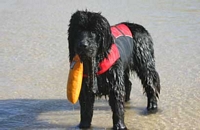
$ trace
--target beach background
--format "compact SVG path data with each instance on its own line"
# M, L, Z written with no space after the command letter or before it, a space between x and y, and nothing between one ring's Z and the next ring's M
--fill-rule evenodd
M143 25L150 33L154 41L154 45L156 61L156 68L160 75L161 83L161 92L159 102L159 111L157 114L147 115L146 110L146 98L143 92L141 84L136 75L132 74L132 81L133 85L131 97L131 101L125 105L126 109L125 114L125 121L128 128L138 130L200 130L200 35L200 4L199 0L161 0L156 0L152 1L146 0L117 0L113 1L87 0L82 1L78 0L0 0L0 130L13 129L62 129L67 130L74 129L78 129L77 125L80 121L79 104L72 105L66 98L66 86L69 70L67 30L71 15L77 10L86 10L100 12L107 18L111 25L121 22L126 21L137 23ZM107 100L103 98L96 100L95 104L93 120L91 129L112 129L112 113Z

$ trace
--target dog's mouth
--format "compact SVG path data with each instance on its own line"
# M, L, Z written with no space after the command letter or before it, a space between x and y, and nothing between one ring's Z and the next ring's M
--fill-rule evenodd
M80 51L79 50L78 55L80 55L82 61L89 60L91 60L92 56L92 52L94 51Z
M89 88L92 92L96 93L98 92L97 79L97 75L96 77L97 73L97 66L96 59L93 57L89 57L81 55L80 54L80 58L83 63L84 70L83 74L84 72L84 76L87 80L87 84Z
M94 49L92 48L94 47L88 48L90 47L86 48L82 49L84 48L78 48L76 51L77 54L82 57L83 60L86 59L90 60L91 58L96 56L97 51Z

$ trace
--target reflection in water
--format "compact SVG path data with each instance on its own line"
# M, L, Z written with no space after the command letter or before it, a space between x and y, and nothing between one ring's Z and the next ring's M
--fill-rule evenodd
M67 33L68 23L71 13L78 9L87 8L90 10L101 11L103 15L107 17L111 24L128 20L144 25L151 34L155 43L156 66L161 78L161 82L162 88L159 103L159 113L148 115L145 109L146 105L146 98L142 93L142 88L139 80L133 74L133 86L132 90L131 101L126 104L125 121L128 128L139 130L172 129L185 130L192 129L196 130L200 128L199 122L200 118L200 53L199 39L200 29L200 3L198 0L186 1L174 1L170 0L166 1L126 1L122 3L118 0L114 1L109 1L109 5L101 1L92 2L87 0L82 3L74 1L70 3L66 1L61 2L49 0L47 5L45 1L37 3L39 1L15 1L8 0L4 1L0 1L0 12L1 20L0 28L1 57L0 116L0 129L10 128L15 129L76 129L80 119L79 108L79 104L73 105L67 101L65 88L69 67L68 58ZM103 98L95 103L94 113L92 125L92 129L110 129L112 126L112 113L107 101ZM110 5L116 5L114 6L106 7Z

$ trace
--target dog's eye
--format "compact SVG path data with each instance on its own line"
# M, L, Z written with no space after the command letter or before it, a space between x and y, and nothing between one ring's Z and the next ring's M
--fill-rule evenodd
M91 35L94 39L96 37L96 33L95 32L91 32Z
M94 33L95 35L95 31L91 31L92 36Z

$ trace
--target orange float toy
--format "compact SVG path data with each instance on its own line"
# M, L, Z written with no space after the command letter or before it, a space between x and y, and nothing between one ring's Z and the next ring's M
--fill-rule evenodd
M73 59L73 60L70 65L70 71L68 76L67 89L67 97L70 102L74 104L78 101L79 96L82 84L83 74L83 64L80 60L79 56L77 54Z

